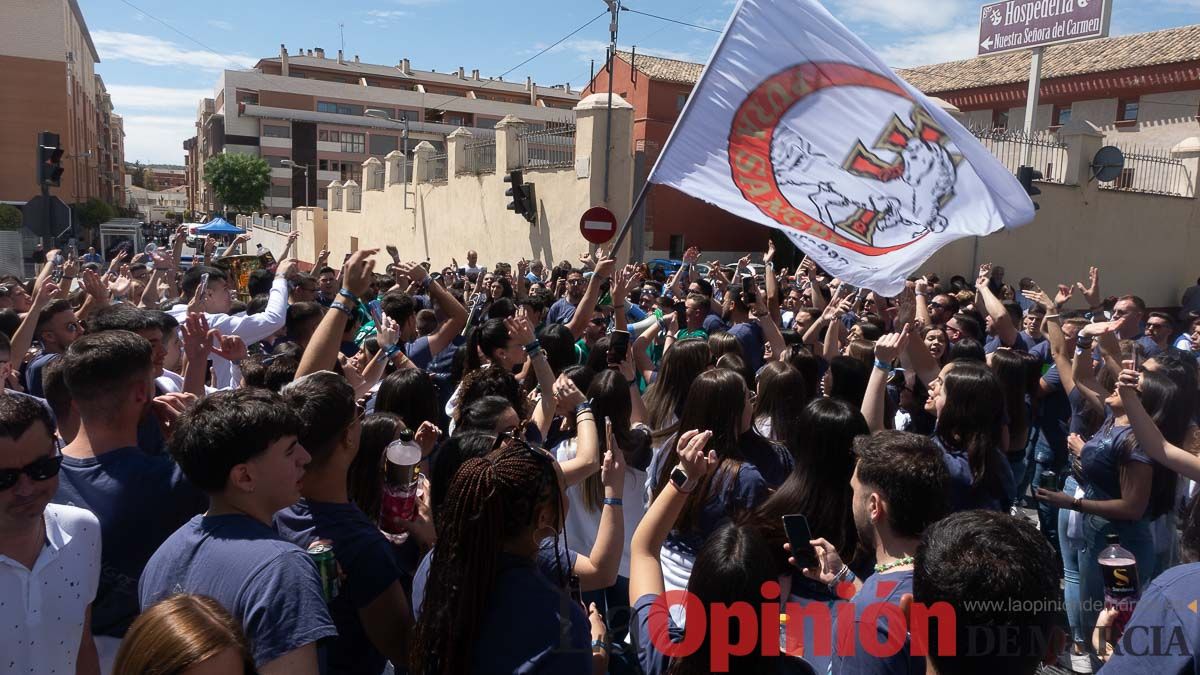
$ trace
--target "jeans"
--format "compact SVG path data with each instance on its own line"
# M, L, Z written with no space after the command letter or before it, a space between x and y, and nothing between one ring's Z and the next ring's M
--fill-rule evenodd
M1058 509L1057 533L1063 564L1064 602L1073 642L1087 644L1087 636L1084 631L1082 607L1080 603L1080 570L1081 558L1085 543L1082 538L1071 538L1068 526L1071 510ZM1068 476L1062 490L1069 495L1073 495L1077 487L1076 479L1072 476Z
M1062 475L1066 469L1066 452L1065 439L1048 439L1043 430L1039 429L1033 454L1034 463L1032 475L1033 485L1039 484L1043 473L1048 470L1053 471L1059 474L1058 484L1062 485L1063 479ZM1038 502L1038 516L1040 528L1043 534L1052 545L1058 543L1058 509L1046 502Z
M1111 521L1096 515L1083 515L1084 547L1079 558L1080 584L1080 597L1084 603L1083 610L1084 625L1090 634L1104 599L1104 589L1098 561L1099 555L1108 545L1106 535L1111 532L1118 534L1121 546L1134 554L1138 569L1139 587L1143 589L1156 574L1156 559L1154 542L1150 520L1145 519L1134 521Z

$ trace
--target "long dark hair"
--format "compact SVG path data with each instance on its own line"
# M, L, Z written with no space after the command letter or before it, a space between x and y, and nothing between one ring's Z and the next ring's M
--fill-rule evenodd
M428 373L421 369L411 368L392 372L381 383L376 397L375 411L392 413L401 417L407 427L415 432L423 422L437 423L441 418L438 404L439 400L435 383Z
M820 365L819 360L808 347L801 344L789 346L785 354L784 360L798 370L804 379L807 393L807 400L811 400L819 396L820 376Z
M785 569L787 556L782 547L786 539L781 520L784 515L801 514L807 518L814 536L824 537L834 545L844 561L853 560L859 540L852 513L853 492L849 483L855 467L853 444L856 437L870 434L868 426L860 411L843 401L829 398L818 398L809 403L798 416L800 434L793 449L797 459L792 472L777 490L754 512L753 520Z
M741 375L725 369L713 369L703 373L693 382L677 426L680 431L696 429L713 433L706 447L716 452L720 462L717 469L706 474L688 497L683 511L676 524L677 529L685 531L696 527L700 510L714 492L721 489L736 476L744 459L740 445L741 427L746 395L746 387ZM671 471L678 461L674 438L662 451L663 456L658 475L654 478L655 496L665 488Z
M830 382L829 391L825 392L827 396L840 399L854 406L861 407L865 395L870 374L870 368L860 360L849 356L839 355L829 361Z
M1007 349L999 349L991 355L990 369L995 373L1003 391L1003 398L1008 418L1008 448L1010 453L1023 452L1028 440L1029 430L1033 423L1027 403L1035 394L1041 369L1031 365L1027 359L1033 359L1037 365L1041 363L1035 358L1025 353Z
M464 376L482 367L485 357L489 363L494 350L507 348L510 337L503 319L496 318L486 320L472 331L464 347L465 355L463 366L463 372Z
M611 449L606 447L606 420L611 422L615 443L624 453L623 457L627 465L645 465L644 455L649 452L648 438L643 434L633 433L630 422L632 404L629 383L621 373L610 369L595 375L586 391L591 404L600 438L601 453ZM599 511L603 505L603 485L599 471L586 477L581 486L581 494L584 507L591 512Z
M757 377L757 385L758 395L756 400L755 419L765 418L769 420L772 439L787 444L790 450L795 453L794 443L798 442L798 437L802 428L802 416L797 415L796 411L803 410L810 400L806 380L800 372L786 362L772 361L760 370Z
M1000 482L1000 463L1006 460L1000 455L1002 415L998 414L997 403L1005 399L999 379L985 364L970 361L957 363L941 377L946 402L938 414L935 433L945 447L966 452L972 475L972 489L984 489L993 496L1002 493Z
M686 339L677 342L665 352L660 363L657 380L646 390L645 400L648 416L648 424L655 436L656 441L674 433L678 428L678 420L694 380L710 366L712 359L708 343L698 339Z
M764 582L776 580L780 571L769 544L755 528L730 522L721 526L708 537L697 555L686 589L705 607L733 606L737 603L761 603L761 589ZM707 631L701 645L687 656L673 659L667 671L671 675L706 675L711 672L710 652L715 629ZM761 649L750 649L748 655L730 658L728 673L758 674L778 671L777 662L787 656L766 657ZM757 636L740 634L748 628L745 622L731 620L726 632L735 644L745 644L756 641Z
M460 421L467 407L476 401L486 396L499 396L507 399L520 418L525 420L528 410L528 402L515 376L499 367L487 367L469 372L462 382L458 394L456 414L456 421Z
M377 523L381 505L383 453L388 444L396 438L398 432L406 426L398 415L384 412L377 412L364 418L361 424L358 450L348 470L347 479L348 496L372 521Z
M554 510L555 522L562 522L560 485L552 457L511 437L503 439L501 447L487 456L467 459L454 474L436 524L438 544L433 550L423 609L415 628L409 664L412 673L448 675L468 674L489 599L496 583L503 546L508 539L526 534L532 536L540 509L548 507ZM560 558L558 571L564 581L570 573ZM559 547L556 535L556 558Z
M1159 371L1147 371L1142 373L1138 394L1143 405L1166 440L1179 447L1185 446L1196 403L1195 381L1191 378L1191 387L1180 386L1180 382L1167 373ZM1156 518L1169 511L1174 501L1177 477L1176 473L1155 461L1153 468L1150 502L1151 515ZM1122 449L1128 451L1136 441L1132 433L1124 440L1128 447Z

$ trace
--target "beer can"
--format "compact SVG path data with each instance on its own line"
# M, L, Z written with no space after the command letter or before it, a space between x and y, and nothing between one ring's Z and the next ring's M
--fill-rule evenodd
M1054 471L1046 470L1041 475L1039 479L1038 487L1050 491L1058 491L1057 475Z
M331 601L337 596L339 590L339 581L337 571L337 565L333 548L326 540L316 540L309 545L307 551L316 566L321 583L323 595L327 603Z

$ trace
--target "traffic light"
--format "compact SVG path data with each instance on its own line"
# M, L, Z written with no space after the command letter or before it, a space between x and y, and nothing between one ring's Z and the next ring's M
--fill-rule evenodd
M58 134L47 132L40 132L38 136L38 170L37 175L39 185L59 186L64 169L61 162L64 153L60 145L60 138Z
M537 218L537 204L534 184L524 184L521 170L513 170L502 180L510 185L504 195L512 199L506 208L522 216L530 223L534 223Z
M1033 184L1033 181L1043 179L1043 174L1029 166L1019 166L1016 176L1018 180L1027 193L1032 197L1041 194L1041 190ZM1040 205L1034 201L1035 210L1039 209Z

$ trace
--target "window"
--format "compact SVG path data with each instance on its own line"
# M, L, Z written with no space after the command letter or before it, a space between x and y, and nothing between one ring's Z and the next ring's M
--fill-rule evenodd
M1133 99L1122 99L1118 101L1117 122L1136 122L1138 118L1139 106L1139 99L1135 98Z
M495 126L499 121L498 119L490 118L476 118L475 127L480 128L491 129L495 128Z
M1009 115L1008 110L1001 110L997 109L992 111L992 120L991 127L994 129L1007 129L1008 125Z
M340 141L341 143L341 152L354 153L365 153L365 148L366 136L364 133L342 132Z
M372 133L369 140L370 146L370 155L383 156L398 149L398 137L394 136L376 134Z
M1071 108L1070 104L1058 104L1053 107L1052 126L1061 126L1069 123L1071 116Z
M303 79L306 77L304 73L295 71L289 71L289 77Z
M281 163L288 158L280 156L264 155L263 157L267 162L270 167L275 168L288 168Z
M674 259L682 258L684 247L683 235L679 234L672 234L669 238L669 256Z
M676 97L676 107L677 111L682 111L686 104L688 99L688 94L678 94Z
M327 160L319 160L318 166L319 170L328 170L338 172L339 174L338 180L343 182L353 179L361 185L362 168L361 164L350 162L343 162Z
M259 104L259 97L258 92L237 90L236 95L236 101L239 103L243 103L255 105Z
M272 125L264 125L263 128L262 136L266 137L283 138L290 138L290 126Z
M287 198L291 198L291 186L287 184L279 185L281 184L272 184L270 187L269 196L274 197Z
M362 116L364 113L364 107L359 105L322 101L318 101L317 106L317 112Z
M445 123L456 126L471 126L471 119L470 115L459 113L449 113L445 115Z

